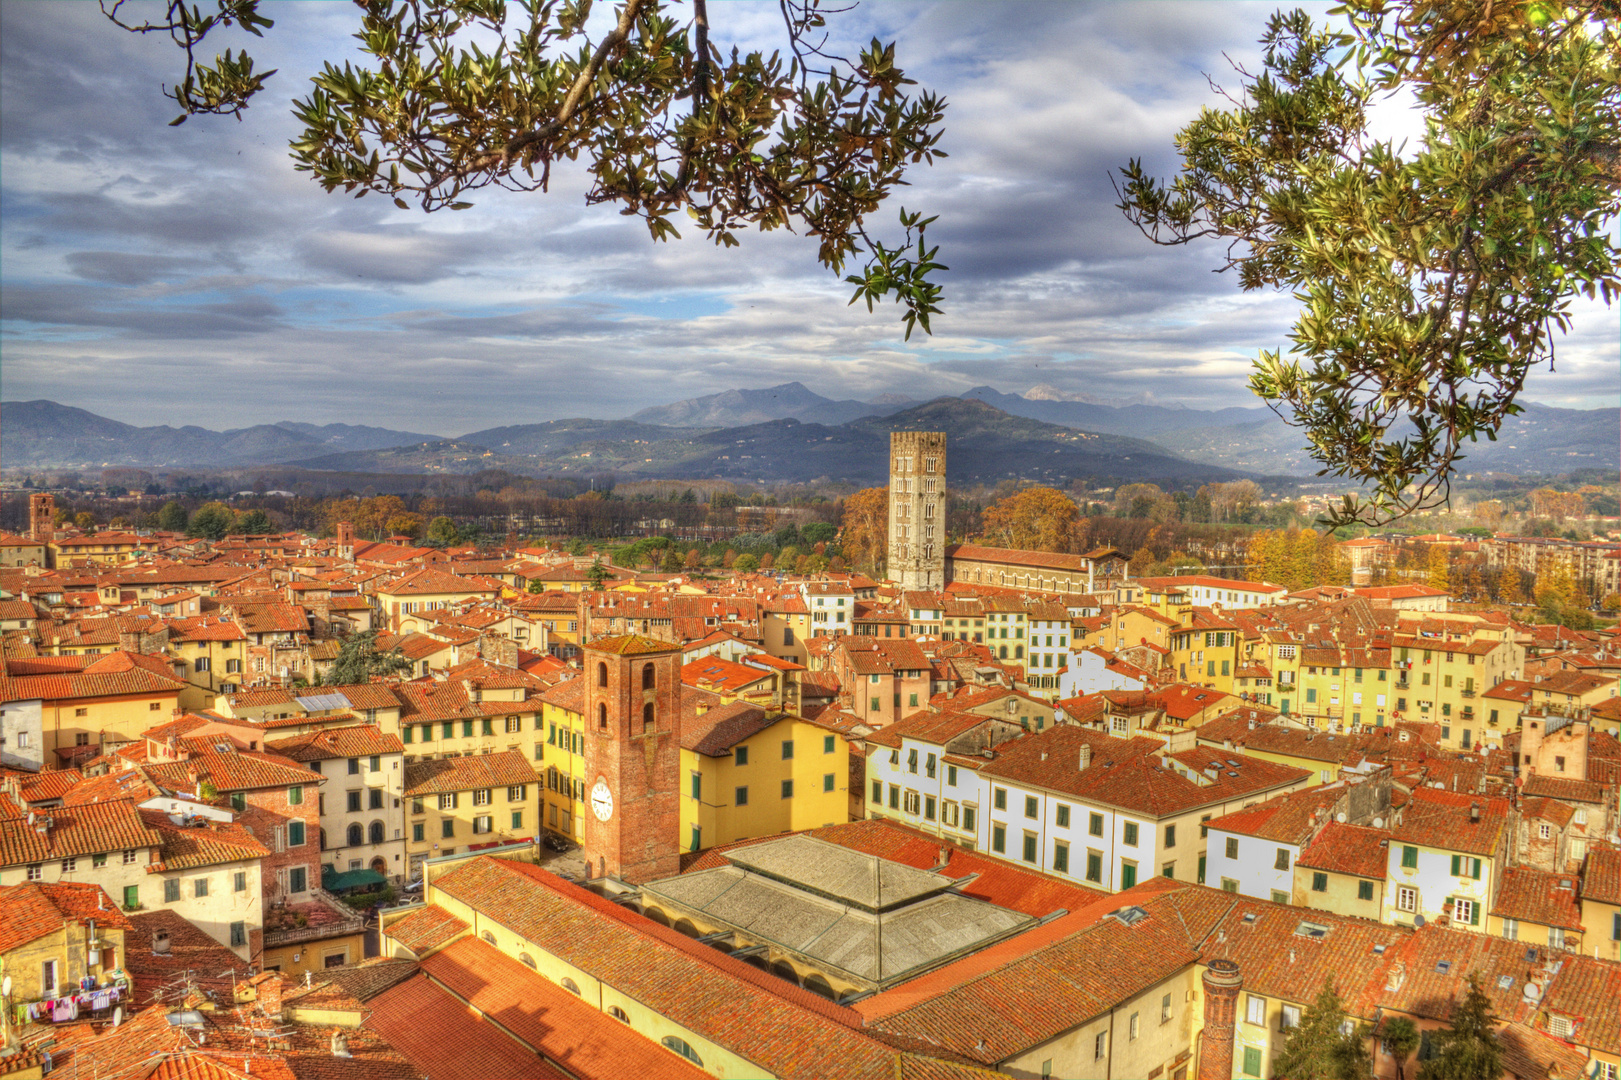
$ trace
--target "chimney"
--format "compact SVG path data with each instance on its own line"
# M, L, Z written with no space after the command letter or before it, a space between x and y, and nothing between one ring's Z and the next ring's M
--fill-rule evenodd
M1090 766L1092 757L1092 747L1088 744L1084 744L1079 748L1078 771L1084 771Z
M1205 994L1203 1030L1200 1035L1197 1080L1231 1080L1233 1073L1233 1056L1237 1003L1242 985L1242 976L1237 963L1224 959L1211 960L1202 978Z
M1471 803L1470 810L1470 817L1471 823L1479 824L1481 818L1481 806L1477 803Z

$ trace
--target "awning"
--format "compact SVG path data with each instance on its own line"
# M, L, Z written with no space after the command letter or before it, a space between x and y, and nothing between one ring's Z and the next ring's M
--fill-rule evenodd
M338 892L352 889L373 887L387 883L383 874L367 869L356 869L338 873L323 873L322 886L327 892Z

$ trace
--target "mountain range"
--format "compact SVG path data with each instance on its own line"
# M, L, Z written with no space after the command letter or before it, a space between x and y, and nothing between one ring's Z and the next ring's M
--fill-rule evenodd
M1042 386L1031 397L984 387L922 403L889 396L874 402L824 397L795 382L765 389L732 390L647 409L620 420L575 418L489 428L450 438L443 435L355 425L281 422L219 432L196 426L136 427L50 401L0 402L0 459L7 468L236 467L289 464L315 470L395 473L464 473L499 467L530 474L619 473L660 477L800 481L823 478L873 483L884 478L890 429L943 430L951 439L950 478L957 484L1001 479L1194 482L1248 474L1276 477L1315 473L1299 433L1265 407L1207 410L1136 403L1115 406L1062 397ZM1618 408L1571 411L1525 402L1525 412L1506 423L1497 441L1470 448L1464 470L1555 474L1585 467L1617 467Z

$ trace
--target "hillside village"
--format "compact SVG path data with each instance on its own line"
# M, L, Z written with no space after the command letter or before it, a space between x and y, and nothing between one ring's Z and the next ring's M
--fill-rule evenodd
M1112 546L1068 554L947 541L943 436L898 431L891 444L885 581L851 570L635 569L548 542L426 546L403 536L262 534L211 540L160 530L94 532L58 522L51 494L32 494L27 535L0 535L0 966L8 983L0 1076L288 1075L406 1077L778 1076L1272 1078L1275 1058L1327 980L1365 1033L1376 1077L1410 1076L1476 984L1495 1013L1505 1076L1541 1080L1621 1075L1621 634L1532 623L1417 581L1369 584L1396 556L1383 539L1346 544L1351 583L1302 587L1197 574L1143 576ZM1567 573L1621 591L1621 547L1505 536L1471 541L1483 565ZM1386 1036L1397 1019L1412 1020L1423 1038L1404 1052Z

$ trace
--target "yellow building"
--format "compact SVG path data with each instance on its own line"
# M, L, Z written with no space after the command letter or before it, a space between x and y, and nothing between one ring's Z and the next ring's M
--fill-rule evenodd
M144 539L132 533L118 532L104 532L54 539L49 543L51 566L64 567L84 563L106 566L115 566L126 562L143 547Z
M1185 607L1180 613L1180 624L1169 633L1170 663L1180 681L1203 687L1214 688L1224 693L1234 693L1237 688L1236 678L1240 663L1240 647L1241 637L1235 624L1205 610Z
M849 745L844 738L798 716L739 701L713 708L684 723L681 730L683 787L680 817L682 847L694 851L743 839L840 823L848 820Z
M242 683L247 661L247 635L236 623L217 617L205 617L173 620L169 623L169 654L184 666L185 688L182 692L182 707L191 712L211 708L218 694L231 692Z
M584 812L585 774L584 681L577 676L538 695L542 710L539 719L545 734L544 742L540 742L540 731L536 733L537 765L543 774L540 785L545 828L578 842L582 837L580 818Z
M1580 884L1580 909L1585 943L1600 959L1621 960L1621 850L1605 846L1597 846L1590 849L1582 872Z
M445 758L414 763L406 767L404 794L407 804L407 855L412 880L420 876L422 863L428 858L537 838L539 825L539 777L521 752L504 752Z
M174 676L167 658L117 651L98 658L79 672L12 675L0 679L0 698L6 701L40 701L45 760L52 765L66 764L78 756L94 756L104 734L119 741L134 741L147 729L174 717L185 684Z
M1329 821L1301 851L1295 864L1291 903L1296 906L1328 911L1343 915L1377 920L1383 905L1388 858L1387 848L1389 833L1383 830Z
M29 882L0 888L0 909L6 916L0 923L0 975L12 984L7 1007L25 1006L78 991L81 977L93 976L99 986L118 985L126 994L133 988L121 965L125 962L126 934L133 926L99 884Z
M1506 631L1501 634L1476 634L1467 640L1397 635L1392 642L1392 663L1396 674L1391 692L1395 697L1395 710L1405 719L1441 724L1442 747L1471 750L1481 742L1485 722L1477 698L1505 679L1519 676L1524 652L1508 638Z
M434 623L429 613L442 610L460 602L473 599L487 600L499 597L502 587L499 582L473 577L464 578L434 567L425 567L393 583L378 586L374 592L375 608L381 614L380 627L392 633L409 633L425 630Z

